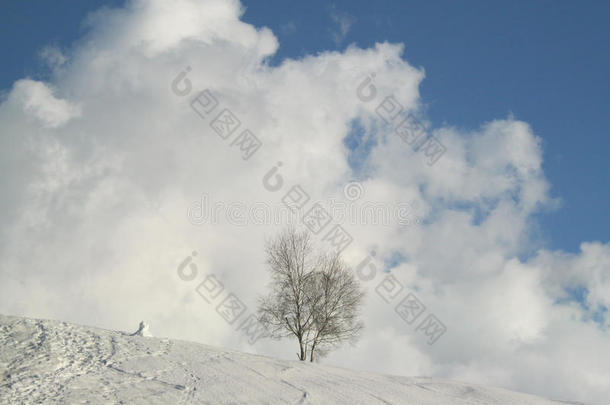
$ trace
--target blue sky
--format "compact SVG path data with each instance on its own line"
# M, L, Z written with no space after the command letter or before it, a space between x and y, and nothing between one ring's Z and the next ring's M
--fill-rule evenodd
M610 123L610 25L610 2L592 1L578 3L553 1L505 2L469 1L465 5L450 1L420 2L385 1L374 2L354 0L329 3L322 1L297 2L274 0L259 2L246 0L244 20L256 26L268 26L279 39L280 48L273 60L274 65L286 58L296 58L324 50L341 49L352 43L365 48L382 41L405 43L404 58L411 64L425 69L426 77L420 89L427 115L433 126L449 125L464 129L476 129L481 123L513 114L515 118L528 122L543 140L544 156L544 171L551 183L553 196L561 198L562 204L558 210L539 215L542 231L548 239L550 248L576 252L581 241L608 241L610 186L610 145L608 128ZM87 13L103 6L121 5L123 0L31 2L8 0L0 4L0 44L4 57L0 69L0 88L7 91L14 81L24 77L45 78L38 51L48 44L66 48L84 32L82 22ZM341 33L341 21L345 22L346 32Z

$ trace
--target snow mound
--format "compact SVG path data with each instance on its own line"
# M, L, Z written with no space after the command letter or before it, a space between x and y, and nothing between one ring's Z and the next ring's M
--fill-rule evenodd
M141 321L139 325L138 330L132 334L130 335L133 336L153 337L149 330L149 325L147 324L143 321Z
M13 317L0 315L0 404L173 404L303 404L346 404L489 405L556 405L560 403L533 396L495 388L437 379L387 376L320 365L307 362L289 361L231 351L183 341L142 337L147 329L144 322L134 335L59 322Z

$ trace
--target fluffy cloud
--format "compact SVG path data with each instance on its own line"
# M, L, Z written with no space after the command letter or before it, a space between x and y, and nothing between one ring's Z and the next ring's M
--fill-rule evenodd
M266 59L279 48L272 31L240 22L241 5L234 1L176 1L138 0L122 9L105 9L89 18L90 32L63 55L49 84L26 79L17 82L0 106L0 183L3 188L0 258L0 312L57 319L130 330L145 318L156 335L194 340L293 359L294 344L260 341L253 346L194 291L205 274L214 273L227 289L241 298L252 311L267 282L262 242L281 228L281 224L237 226L229 219L194 225L186 214L204 194L225 203L281 205L281 198L294 185L300 185L315 200L349 202L343 194L344 185L356 177L363 183L364 197L351 203L358 207L370 201L392 204L411 203L414 217L409 225L345 225L354 239L344 256L355 266L375 251L369 264L378 270L374 278L363 283L369 294L364 313L367 330L358 346L339 350L327 362L396 374L415 374L471 380L561 398L603 403L610 392L610 367L599 354L610 351L605 313L610 301L610 246L594 242L583 243L580 254L545 251L535 236L534 213L553 204L542 168L541 142L526 123L510 118L493 120L470 132L448 127L429 130L448 150L434 166L427 166L423 155L402 141L374 110L389 95L420 119L418 87L425 74L404 62L401 45L381 43L370 49L349 47L343 52L326 52L270 67ZM447 326L447 332L431 347L425 335L399 317L393 307L410 291ZM262 147L247 161L233 139L223 140L209 125L221 109L228 108L262 143ZM213 115L198 115L190 106L191 99L206 88L220 101ZM393 275L404 289L389 305L375 291L387 273ZM199 277L189 283L179 279L175 269L191 253ZM273 192L263 186L263 176L281 161L282 189ZM345 141L354 135L355 122L362 128L360 167L349 163L354 150ZM359 84L374 72L375 98L364 101L356 95ZM176 94L171 85L182 71L187 78L176 82L189 95ZM571 291L581 291L585 301L580 304Z
M16 82L9 101L18 104L19 106L27 116L35 118L39 120L43 127L52 128L56 128L61 126L73 118L80 116L80 108L65 100L55 97L49 86L42 82L25 79Z

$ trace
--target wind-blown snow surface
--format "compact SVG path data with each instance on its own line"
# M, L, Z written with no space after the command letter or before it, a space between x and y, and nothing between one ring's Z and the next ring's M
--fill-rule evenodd
M149 337L70 324L63 322L30 319L0 315L0 404L56 403L67 404L85 403L90 404L113 403L136 404L410 404L424 405L465 404L540 405L561 403L501 389L443 380L387 376L295 361L287 361L226 350L190 342Z

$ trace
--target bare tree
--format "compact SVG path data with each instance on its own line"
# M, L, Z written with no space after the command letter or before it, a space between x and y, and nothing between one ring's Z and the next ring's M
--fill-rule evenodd
M308 277L310 272L313 250L309 234L305 232L299 232L292 228L285 230L275 239L266 244L267 261L272 277L270 294L261 300L259 310L260 320L268 329L273 337L280 338L293 335L297 338L300 351L296 354L300 360L305 360L307 355L305 337L312 323L311 306L307 300L306 287Z
M341 258L339 254L324 254L319 257L317 269L313 275L310 290L315 298L311 300L312 304L313 323L311 328L312 336L310 342L310 361L314 361L316 352L321 357L342 343L348 341L353 342L358 338L363 327L363 323L359 319L359 312L364 295L354 275L348 268Z
M362 323L358 321L358 313L363 295L355 278L347 269L340 256L316 252L308 232L289 227L266 245L267 261L272 277L269 294L260 300L259 319L275 338L296 336L299 346L297 357L302 361L306 360L309 351L311 361L314 361L314 353L323 354L345 341L355 339L362 328Z

